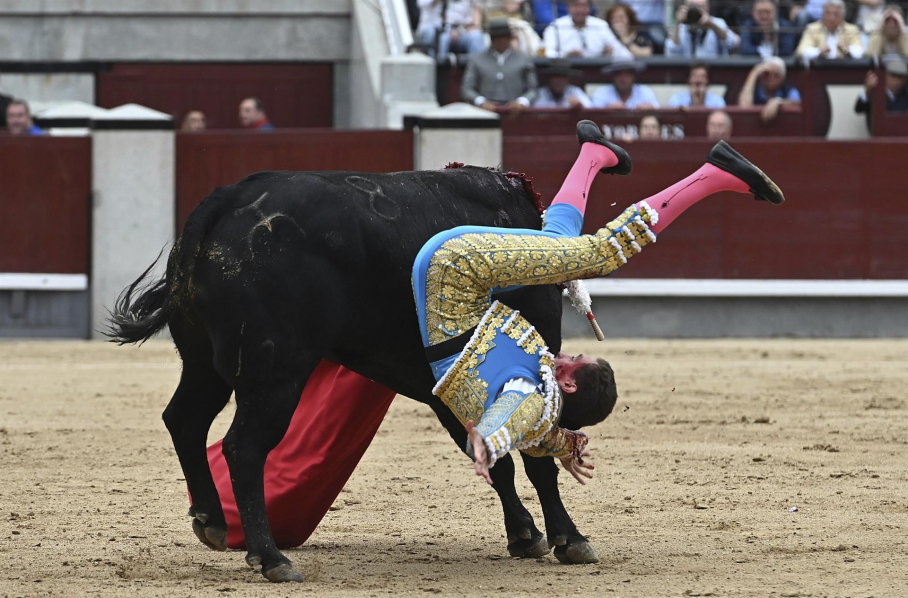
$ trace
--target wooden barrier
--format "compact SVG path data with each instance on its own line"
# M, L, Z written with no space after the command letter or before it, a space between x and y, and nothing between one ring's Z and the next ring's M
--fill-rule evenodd
M44 137L16 137L0 136L0 162L3 166L2 190L0 194L0 273L19 273L88 274L91 189L91 139L87 137L56 138Z
M904 143L896 141L832 142L810 139L762 140L733 140L734 147L766 171L784 190L787 200L781 207L758 203L741 195L725 194L694 206L659 238L658 244L633 258L633 266L620 270L618 276L671 278L870 279L908 278L908 202L904 201L908 180L904 173ZM631 177L600 176L592 188L585 231L598 229L631 203L656 193L698 169L712 144L704 140L677 141L637 142L627 146L635 162ZM552 199L577 154L577 142L573 134L554 137L504 136L504 168L528 173L547 203Z
M330 170L385 172L408 170L413 168L414 152L412 131L390 131L386 130L352 131L315 130L309 131L279 131L264 133L237 131L177 135L176 169L177 207L177 226L181 231L183 223L195 206L217 186L232 184L252 173L265 170L325 171Z
M97 105L109 108L133 102L173 115L179 128L181 120L189 110L201 110L206 114L209 129L239 129L238 110L240 101L247 97L257 97L262 101L272 123L278 128L305 127L330 127L333 123L333 68L331 64L304 63L290 64L195 64L176 64L131 63L114 65L97 75Z
M602 127L607 137L620 139L625 132L636 139L639 122L644 115L653 114L658 118L663 128L663 137L673 139L706 136L706 122L712 109L696 109L685 111L674 109L665 109L642 111L590 109L581 111L562 109L536 109L516 115L502 113L502 130L506 137L558 135L573 129L580 118L592 120ZM745 108L731 107L726 109L733 121L733 131L736 136L770 137L789 136L811 136L809 125L799 107L785 107L774 120L768 123L763 122L760 108Z

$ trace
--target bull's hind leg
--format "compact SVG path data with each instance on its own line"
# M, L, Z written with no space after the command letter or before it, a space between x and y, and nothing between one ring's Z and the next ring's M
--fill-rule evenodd
M208 362L184 359L184 366L179 385L162 417L170 434L188 486L192 501L189 513L193 518L192 525L194 532L202 543L215 550L224 551L227 547L227 526L217 490L210 471L206 452L207 434L214 419L227 403L231 394L231 389Z
M266 363L249 363L249 369L258 373L237 379L236 394L237 412L223 442L223 451L229 468L247 547L246 563L255 568L260 567L262 574L271 581L303 581L303 576L277 548L267 519L264 489L264 468L267 455L282 439L288 428L306 382L319 360L315 359L301 367L297 367L293 375L271 373L271 360L275 352L274 345L268 342L268 355L251 356L250 361L261 357ZM244 368L248 367L244 353Z

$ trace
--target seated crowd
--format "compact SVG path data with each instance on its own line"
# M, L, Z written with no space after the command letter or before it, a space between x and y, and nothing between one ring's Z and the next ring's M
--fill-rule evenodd
M755 0L747 4L748 15L741 15L745 3L734 3L736 10L722 12L730 20L712 15L709 0L683 0L675 12L675 23L667 28L658 17L664 13L662 0L625 0L621 3L572 0L562 3L540 3L527 0L447 0L447 12L465 19L452 29L441 16L441 0L418 0L424 14L432 15L431 24L417 30L427 52L438 56L454 47L449 39L432 45L433 36L450 36L471 49L461 87L461 100L487 109L517 113L531 107L540 108L652 110L657 108L722 110L728 104L747 108L759 107L763 121L775 120L783 107L801 105L800 91L786 81L787 69L783 56L799 56L808 59L858 58L871 53L881 58L887 72L886 87L890 110L907 110L908 90L898 86L908 53L908 38L900 5L884 5L882 0L867 0L855 14L856 24L847 22L844 0L826 0L786 5L788 19L779 17L777 0ZM663 107L652 89L634 80L646 67L642 59L661 51L666 55L691 58L687 90L673 94ZM737 97L725 98L709 91L709 66L700 60L740 54L759 57ZM576 85L582 73L572 67L571 59L605 57L607 64L601 70L608 83L586 90ZM876 75L870 73L855 111L868 112L868 94L876 84ZM541 27L536 11L541 4L548 5L541 37L531 38ZM537 72L531 49L548 58L548 64ZM728 114L722 111L715 121L731 121ZM551 8L563 5L566 14L560 16ZM597 7L605 20L591 15Z
M902 4L881 0L799 0L693 0L565 0L415 0L415 40L419 48L440 60L448 60L451 54L477 54L489 47L486 27L492 19L507 19L514 34L514 51L552 58L608 58L621 60L659 55L705 59L734 55L769 57L842 58L896 54L908 59L908 41Z

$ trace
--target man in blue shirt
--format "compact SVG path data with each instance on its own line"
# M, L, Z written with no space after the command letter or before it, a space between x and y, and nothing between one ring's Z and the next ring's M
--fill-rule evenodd
M613 84L602 86L595 91L592 97L592 106L598 108L623 109L633 110L638 109L654 109L660 107L659 103L650 87L634 83L635 74L645 69L644 64L633 62L616 62L602 69L605 74L613 74Z
M709 80L708 73L709 67L704 63L694 63L691 67L689 74L689 91L675 93L670 99L669 108L683 108L698 107L714 109L720 109L726 106L725 100L720 96L708 92Z
M6 110L6 119L7 129L10 135L33 136L44 135L44 130L34 124L32 118L28 104L23 100L16 99L8 104Z
M541 70L540 75L547 78L546 84L540 88L533 105L538 108L567 108L572 109L587 108L591 106L591 101L581 88L569 83L570 79L581 76L583 72L570 68L569 60L557 59L551 62L549 67Z
M756 0L753 5L751 17L744 21L740 36L741 36L740 55L747 55L760 56L764 59L774 55L781 56L789 56L793 54L797 46L798 36L793 24L786 20L780 18L776 24L776 7L773 0Z
M762 113L763 121L768 122L774 119L783 105L798 105L802 102L798 90L785 82L786 74L786 64L780 57L770 57L754 67L748 75L739 97L738 105L742 107L764 106Z

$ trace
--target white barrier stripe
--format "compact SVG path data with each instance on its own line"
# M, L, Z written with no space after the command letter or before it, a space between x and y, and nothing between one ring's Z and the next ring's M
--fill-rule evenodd
M599 297L622 296L688 297L908 297L908 280L808 280L768 279L762 280L746 279L639 279L599 278L585 281L590 295Z
M48 274L26 273L0 273L0 290L24 290L31 291L35 290L58 291L88 291L88 277L84 274Z

